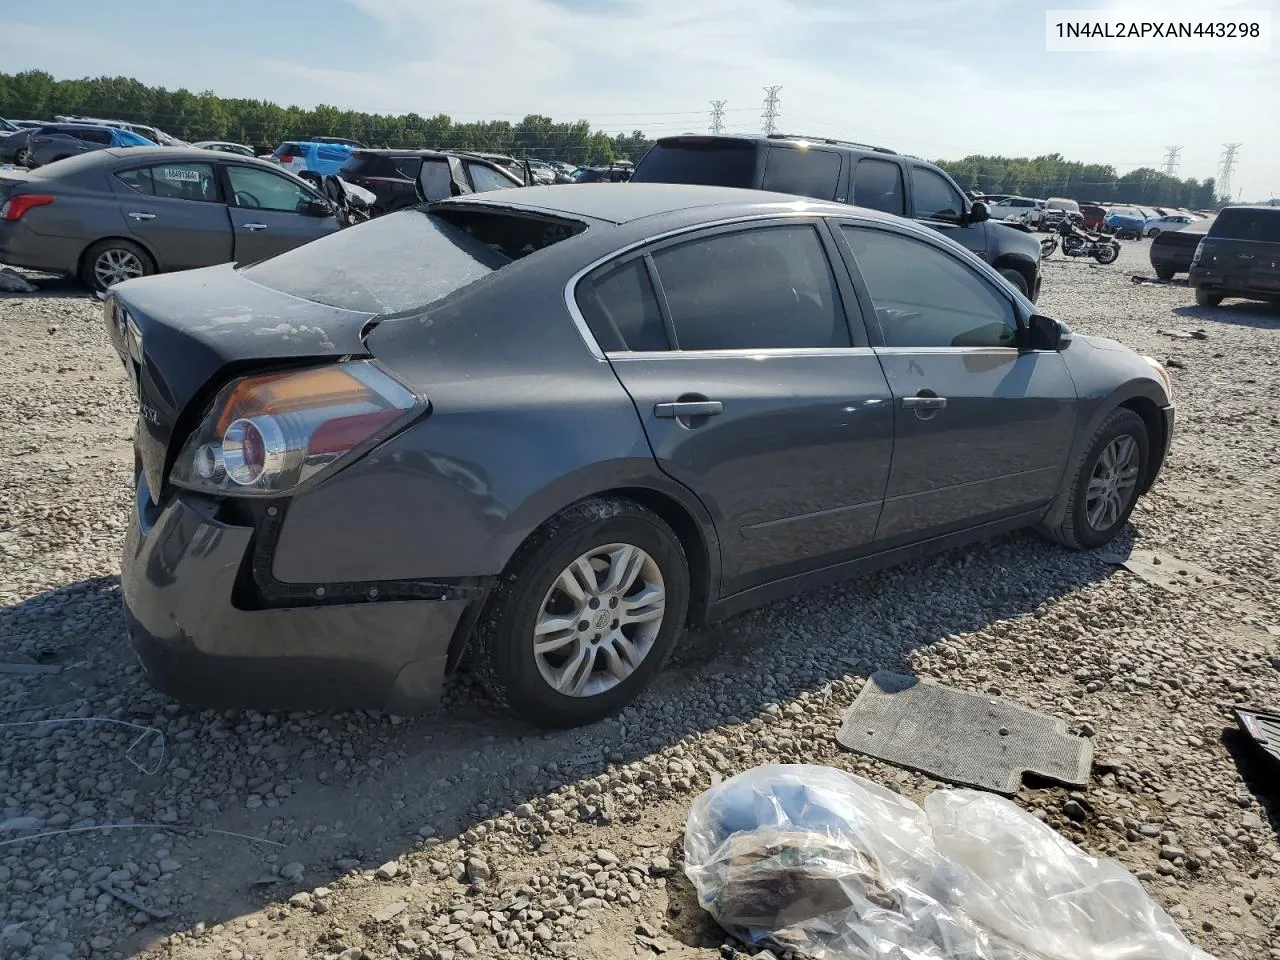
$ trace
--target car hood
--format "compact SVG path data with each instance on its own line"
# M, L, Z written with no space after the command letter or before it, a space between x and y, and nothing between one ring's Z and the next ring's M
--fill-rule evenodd
M372 315L333 307L288 295L251 281L231 263L203 269L130 280L112 287L103 307L108 334L129 371L136 370L140 409L137 443L150 488L159 495L174 434L185 436L215 392L230 378L253 370L339 356L367 356L360 334ZM130 323L141 342L141 357L130 341Z

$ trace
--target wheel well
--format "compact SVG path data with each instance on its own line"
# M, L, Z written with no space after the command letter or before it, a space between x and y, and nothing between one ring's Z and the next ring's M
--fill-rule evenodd
M617 495L631 499L660 516L672 529L680 541L688 562L690 575L690 593L687 620L690 624L699 624L704 620L709 600L711 574L708 548L697 522L679 502L666 494L648 488L621 488L602 492L601 496Z
M1155 402L1145 397L1134 397L1122 403L1121 407L1129 409L1138 414L1143 420L1147 428L1150 451L1163 451L1165 447L1164 422L1161 412ZM1140 491L1144 493L1150 488L1161 465L1155 456L1148 456L1147 471L1142 480Z
M648 488L624 487L600 491L590 496L598 498L607 497L626 498L657 514L673 529L685 553L690 573L689 605L686 620L691 625L698 625L705 621L709 601L711 569L708 547L697 522L679 501L668 495ZM483 601L471 605L456 627L449 646L446 670L452 673L465 653L474 627L489 599L486 595Z
M157 271L159 267L158 260L153 252L144 244L130 237L118 236L109 236L96 239L87 244L82 250L77 260L77 277L83 277L87 266L87 258L89 251L99 244L105 241L123 241L139 248L152 261L152 265Z
M1034 268L1024 260L1016 257L1006 255L997 258L993 264L994 268L998 270L1004 268L1016 270L1023 278L1029 294L1034 293Z

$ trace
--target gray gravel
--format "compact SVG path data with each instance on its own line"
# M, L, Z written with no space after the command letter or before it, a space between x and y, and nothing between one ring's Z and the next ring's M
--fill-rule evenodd
M13 960L161 955L220 958L409 956L439 959L503 955L748 957L757 952L729 941L703 918L680 871L680 836L689 801L715 779L770 760L830 763L884 781L917 798L936 785L924 777L841 752L833 743L840 716L875 667L909 670L969 689L988 690L1060 717L1096 742L1094 775L1087 789L1025 788L1017 799L1093 853L1114 857L1143 880L1193 941L1220 957L1280 958L1276 778L1232 731L1231 704L1280 705L1279 486L1280 309L1239 302L1199 310L1185 287L1133 285L1128 275L1148 272L1145 242L1128 244L1113 267L1055 257L1047 265L1042 308L1083 332L1101 333L1173 362L1180 424L1164 479L1135 514L1131 536L1173 567L1190 560L1225 581L1174 594L1090 555L1071 554L1025 533L893 570L764 609L690 637L650 694L615 720L558 735L532 732L496 713L465 675L454 681L439 715L410 719L374 714L188 712L148 689L128 652L119 616L118 551L129 512L131 406L119 364L104 340L98 303L58 285L0 299L0 661L27 665L24 674L0 673L0 724L0 756L0 957ZM1166 336L1200 328L1205 339Z

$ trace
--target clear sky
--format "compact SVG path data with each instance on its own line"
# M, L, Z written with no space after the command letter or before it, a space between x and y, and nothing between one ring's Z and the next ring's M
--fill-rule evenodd
M1168 145L1183 145L1178 176L1214 176L1225 141L1242 142L1233 183L1248 201L1280 195L1280 44L1267 53L1045 53L1046 8L1121 9L1114 0L311 0L229 0L188 4L169 0L0 0L0 70L45 69L60 79L118 73L151 84L310 106L320 103L376 112L445 113L459 120L516 119L534 111L561 120L584 118L610 133L640 129L652 135L706 130L711 99L724 99L730 130L759 131L763 84L781 84L781 130L856 139L931 158L956 158L970 154L1033 155L1055 151L1073 160L1113 163L1121 173L1138 166L1159 166ZM1198 19L1226 16L1233 9L1267 9L1280 29L1280 0L1204 0L1191 8Z

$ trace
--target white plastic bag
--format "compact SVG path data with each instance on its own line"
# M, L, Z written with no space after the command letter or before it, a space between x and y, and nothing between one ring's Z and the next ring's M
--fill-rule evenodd
M824 960L1213 960L1184 940L1167 915L1146 894L1137 880L1113 863L1092 858L1004 798L971 790L935 790L923 808L873 782L832 768L807 765L769 765L747 771L703 793L693 803L685 833L685 868L705 909L724 927L749 943L765 943Z

